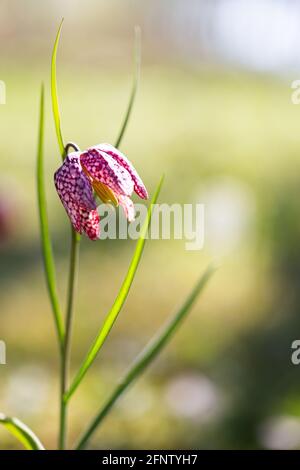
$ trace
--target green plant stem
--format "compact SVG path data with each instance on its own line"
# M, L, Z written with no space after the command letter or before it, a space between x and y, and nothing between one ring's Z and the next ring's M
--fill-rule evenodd
M11 434L15 436L18 441L23 444L24 447L28 450L45 450L43 445L37 436L30 428L17 418L13 417L9 417L4 415L0 412L0 422Z
M68 382L70 359L71 341L73 317L74 305L74 297L76 285L78 267L79 247L80 237L71 226L71 248L70 259L69 278L67 304L67 309L65 323L65 331L64 344L61 356L61 376L60 407L60 422L59 445L59 449L64 449L66 445L67 435L67 403L64 398L64 396L68 386Z
M216 269L212 264L205 271L181 307L161 329L153 339L148 344L134 362L125 375L94 419L90 424L79 440L75 448L78 450L83 449L86 445L89 439L99 425L109 412L117 400L123 393L157 356L161 350L166 344L184 318L190 310L202 290Z
M56 331L58 338L60 350L62 350L63 346L64 332L63 319L59 303L56 283L55 268L48 219L44 175L44 86L42 85L41 90L39 127L37 161L37 182L38 204L41 239L41 243L45 274L47 287L53 313Z
M52 107L56 134L61 156L63 160L65 156L65 152L62 134L60 122L60 113L58 100L57 87L57 76L56 69L57 55L57 51L61 33L63 23L64 19L62 19L56 36L52 53L51 64L51 87Z

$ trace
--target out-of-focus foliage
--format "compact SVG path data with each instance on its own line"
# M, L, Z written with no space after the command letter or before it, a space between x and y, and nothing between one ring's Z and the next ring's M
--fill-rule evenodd
M92 415L105 399L120 375L168 315L182 300L208 260L215 255L221 258L221 266L188 320L160 358L117 406L93 439L93 448L255 448L300 447L300 370L290 362L291 344L300 330L299 299L300 269L300 176L300 107L291 104L289 82L269 75L255 75L197 59L185 61L165 42L157 49L148 14L149 2L140 7L130 1L125 22L120 2L74 2L74 9L62 12L61 2L24 2L9 1L0 6L8 19L0 41L3 57L0 78L7 83L7 104L0 106L0 260L0 338L7 343L7 366L1 366L0 408L7 414L17 415L34 429L47 447L54 447L58 417L57 349L42 269L34 177L40 80L46 78L46 115L45 170L49 176L47 183L50 225L58 267L58 286L60 295L64 295L67 265L68 221L55 193L51 176L60 163L50 109L49 76L51 46L61 15L66 17L58 62L58 81L65 140L75 140L82 148L102 142L114 142L126 107L131 79L131 44L133 24L138 20L145 29L141 85L129 127L121 148L134 163L152 193L160 173L167 174L160 201L186 203L204 202L206 210L206 242L203 251L186 251L184 241L148 241L142 263L122 313L101 353L71 405L71 438L75 439L80 432L83 419ZM76 371L118 291L134 247L134 241L103 241L95 243L83 239L75 321L72 371ZM12 448L16 443L0 430L2 446ZM20 14L23 28L16 28Z

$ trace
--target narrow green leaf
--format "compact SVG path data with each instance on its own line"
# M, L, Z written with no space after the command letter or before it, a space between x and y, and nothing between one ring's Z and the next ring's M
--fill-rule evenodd
M0 413L0 422L11 434L15 436L18 441L28 450L46 450L42 444L36 435L22 422L18 419L13 417L8 417Z
M116 140L115 146L117 149L120 145L127 127L129 120L133 107L138 86L140 74L141 58L141 31L139 26L136 26L134 31L135 35L134 61L134 73L132 89L130 96L128 105L124 120L122 125L118 136Z
M143 373L146 368L158 355L162 349L167 343L185 317L186 317L198 296L203 289L215 270L211 264L206 270L197 283L194 288L181 307L160 330L157 334L148 344L136 359L129 369L127 373L117 386L99 412L82 435L75 449L83 449L86 445L91 436L99 425L109 412L117 400L134 381Z
M42 250L47 286L53 312L55 324L60 344L62 345L64 335L62 315L60 310L57 292L55 274L55 269L50 236L48 222L45 190L44 177L44 125L44 88L42 84L41 91L38 141L37 162L37 182L38 204L41 239Z
M63 159L65 153L60 120L60 113L58 100L57 83L56 63L57 57L57 51L62 27L64 19L62 19L56 37L54 44L52 55L51 66L51 88L52 106L56 132L60 153Z
M68 391L65 395L65 400L67 401L75 391L89 368L95 359L99 351L106 339L126 299L135 275L139 263L141 258L146 239L146 235L150 224L153 208L153 206L157 201L163 181L163 177L162 177L150 204L146 219L141 229L140 237L137 242L136 246L128 271L118 294L112 307L106 318L102 327L99 331L79 370L72 383Z

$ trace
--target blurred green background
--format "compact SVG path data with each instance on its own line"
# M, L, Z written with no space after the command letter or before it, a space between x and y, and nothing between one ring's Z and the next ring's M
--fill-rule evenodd
M46 85L46 171L49 217L57 263L59 292L64 300L68 263L69 224L54 188L52 175L60 162L51 113L49 83L51 50L60 18L65 17L58 59L58 80L64 138L78 143L81 148L115 140L127 105L132 76L133 25L140 24L143 32L143 63L140 88L130 123L122 146L152 193L162 173L167 174L160 201L171 203L205 203L205 248L200 251L186 251L184 241L149 241L125 307L97 360L72 400L70 415L70 444L103 402L127 366L163 322L182 301L210 259L218 257L221 265L187 320L160 357L111 412L93 439L90 448L170 448L300 448L300 369L291 364L291 342L300 336L300 201L300 108L291 102L291 81L299 77L300 66L297 54L298 29L293 26L300 15L296 2L284 1L156 1L112 0L64 1L2 0L0 6L0 79L6 83L6 104L0 106L0 338L7 344L7 364L0 366L0 410L24 420L49 448L55 448L58 424L58 353L40 255L35 179L39 92L42 79ZM72 355L72 374L76 371L118 291L134 249L134 240L91 242L84 238L82 242ZM17 448L16 441L0 429L0 448Z

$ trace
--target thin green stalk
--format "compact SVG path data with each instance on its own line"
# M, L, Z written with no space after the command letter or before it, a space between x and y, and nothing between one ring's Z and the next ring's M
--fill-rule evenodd
M65 333L64 346L61 359L61 393L60 416L60 423L59 446L60 449L64 449L66 445L67 435L67 402L63 399L68 386L68 377L70 361L71 341L73 317L74 305L74 298L78 268L79 248L80 236L71 228L72 231L69 275L67 310L65 326Z
M110 332L126 299L137 270L142 254L146 239L147 234L151 219L153 208L158 198L163 181L163 177L162 177L150 204L146 219L142 227L140 237L138 241L128 270L122 285L111 309L107 315L104 322L97 335L82 364L71 385L65 396L65 400L68 401L75 391L81 382L87 371L94 361L100 349L104 343Z
M132 89L125 117L118 136L116 140L115 146L117 149L120 145L127 127L129 120L133 107L138 86L140 74L141 56L141 34L140 27L136 26L134 31L135 33L135 40L134 63L134 75Z
M134 381L143 373L146 368L157 356L169 340L188 313L196 300L215 270L211 264L205 271L194 288L181 307L170 320L166 323L152 340L148 344L134 362L125 375L94 419L91 422L87 429L80 438L75 448L78 450L82 449L87 445L88 441L99 425L109 412L117 400Z
M0 412L0 424L4 426L27 450L45 450L43 445L37 436L30 428L17 418L13 417L9 417L4 415Z
M62 315L59 304L57 292L55 270L51 241L48 222L46 199L44 177L44 88L43 84L41 88L40 107L39 132L38 139L37 166L37 182L38 204L40 227L42 250L47 287L53 313L56 330L60 347L62 348L64 336L64 331Z
M62 19L58 30L54 44L52 55L51 64L51 87L52 107L57 138L58 143L61 156L64 158L65 151L63 141L62 133L60 123L60 114L58 98L57 87L57 78L56 67L57 51L62 27L64 19Z

